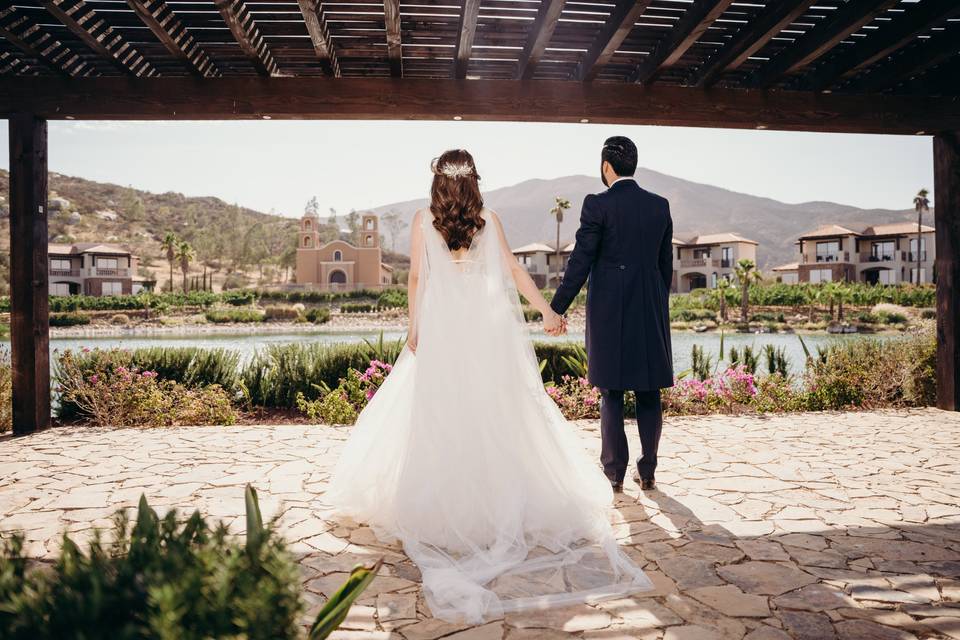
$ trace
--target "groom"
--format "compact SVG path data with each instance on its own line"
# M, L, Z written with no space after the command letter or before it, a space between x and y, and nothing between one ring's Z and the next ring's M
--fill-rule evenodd
M636 396L636 412L642 451L632 478L645 490L654 490L658 448L662 425L660 390L673 384L668 298L672 275L672 222L668 200L641 188L633 178L639 153L631 139L619 136L606 139L601 154L601 176L607 191L585 197L575 246L550 307L559 314L564 314L589 276L586 306L586 339L589 381L601 390L601 462L615 492L621 491L629 460L628 444L624 429L624 391L633 390Z

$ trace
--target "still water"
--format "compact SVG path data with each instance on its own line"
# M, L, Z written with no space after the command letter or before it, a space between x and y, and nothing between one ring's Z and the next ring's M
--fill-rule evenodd
M258 350L268 345L293 343L312 344L356 343L365 340L378 340L379 332L341 332L313 333L208 335L198 336L157 336L50 338L50 349L108 348L117 347L130 349L150 346L220 348L238 351L243 363ZM803 369L804 355L800 340L796 335L780 334L745 334L732 333L724 335L724 349L735 347L739 350L746 346L752 346L759 359L764 345L768 344L785 349L792 371L797 372ZM720 347L720 333L673 332L672 336L675 372L679 372L689 368L692 345L701 345L715 363ZM857 339L857 336L832 336L825 334L813 334L802 337L810 351L816 354L816 347L833 341ZM583 333L571 333L561 338L554 338L539 332L532 332L531 337L539 342L568 341L583 342ZM398 340L405 333L393 331L384 333L384 340Z

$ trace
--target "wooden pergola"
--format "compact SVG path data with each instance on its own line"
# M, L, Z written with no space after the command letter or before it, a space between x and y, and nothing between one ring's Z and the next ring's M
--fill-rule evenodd
M953 410L960 408L960 4L954 0L373 0L0 0L0 114L9 119L11 164L11 249L14 430L23 434L50 424L47 276L47 119L446 119L640 124L933 136L934 141L938 367L938 406Z

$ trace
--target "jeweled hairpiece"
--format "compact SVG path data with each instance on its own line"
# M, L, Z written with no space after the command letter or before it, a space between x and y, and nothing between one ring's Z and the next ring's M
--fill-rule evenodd
M438 173L443 175L448 178L457 179L467 177L473 175L473 169L471 165L467 163L446 163L438 168Z

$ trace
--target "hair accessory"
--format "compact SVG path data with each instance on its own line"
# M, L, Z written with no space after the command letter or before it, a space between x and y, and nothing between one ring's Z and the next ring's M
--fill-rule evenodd
M471 165L467 163L446 163L440 167L438 172L448 178L457 179L473 175L473 169Z

